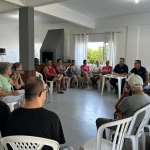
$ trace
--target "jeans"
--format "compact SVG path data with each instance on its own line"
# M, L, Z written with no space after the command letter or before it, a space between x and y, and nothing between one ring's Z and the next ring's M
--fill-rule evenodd
M118 79L112 79L111 78L110 83L118 92L118 86L116 84L118 81ZM122 91L123 91L124 83L125 83L125 79L122 79L121 90Z

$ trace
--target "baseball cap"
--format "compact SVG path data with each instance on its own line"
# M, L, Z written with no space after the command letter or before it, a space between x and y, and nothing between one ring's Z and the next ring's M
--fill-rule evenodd
M127 81L130 86L137 87L142 87L143 86L143 82L142 78L138 75L132 75L131 78L130 76L128 80L127 78Z

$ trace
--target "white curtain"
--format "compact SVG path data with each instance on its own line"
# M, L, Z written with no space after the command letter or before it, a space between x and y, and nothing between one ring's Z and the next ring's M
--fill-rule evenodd
M116 58L115 60L116 54L116 33L112 32L110 32L108 39L108 60L110 61L110 65L114 67L116 62L115 63Z
M87 59L87 49L88 39L88 35L82 34L78 35L80 34L76 35L75 36L75 57L78 73L79 75L81 73L80 68L80 67L83 63L83 60L86 59Z
M35 49L34 54L36 58L40 59L40 50L43 43L44 42L39 41L35 41Z

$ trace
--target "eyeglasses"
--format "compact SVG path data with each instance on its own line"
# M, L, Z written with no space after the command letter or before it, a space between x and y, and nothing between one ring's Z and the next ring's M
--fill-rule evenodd
M45 89L44 89L39 93L39 97L43 91L49 92L47 91L50 89L47 88Z

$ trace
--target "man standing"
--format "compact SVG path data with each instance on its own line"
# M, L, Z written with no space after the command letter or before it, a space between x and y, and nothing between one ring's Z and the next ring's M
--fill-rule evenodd
M118 76L122 76L123 75L124 76L128 74L128 67L125 63L125 59L124 58L120 58L120 63L117 65L115 67L113 71L113 74ZM112 79L111 78L110 83L116 90L115 94L116 93L118 93L118 86L115 84L119 81L116 79ZM125 79L122 79L121 93L122 91L123 93L123 88L125 81Z
M148 72L145 67L142 67L141 65L141 61L139 60L135 60L134 66L136 67L132 69L127 75L128 76L132 74L133 72L135 75L139 75L143 80L143 86L146 86L148 82Z

